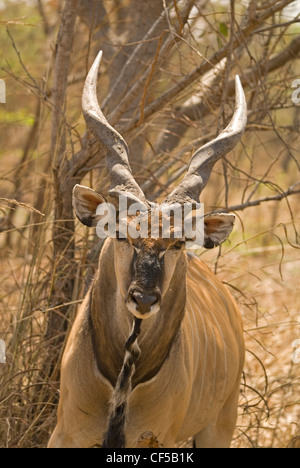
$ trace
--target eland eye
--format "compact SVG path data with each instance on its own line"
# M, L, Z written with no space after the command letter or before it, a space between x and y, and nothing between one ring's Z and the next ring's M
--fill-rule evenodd
M183 246L184 248L185 242L186 241L181 241L181 240L173 244L171 248L175 250L182 250Z

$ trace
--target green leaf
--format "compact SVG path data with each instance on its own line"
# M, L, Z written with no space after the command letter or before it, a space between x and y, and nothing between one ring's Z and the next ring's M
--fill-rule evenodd
M227 38L229 34L229 30L227 24L223 22L222 21L219 25L219 30L222 35Z

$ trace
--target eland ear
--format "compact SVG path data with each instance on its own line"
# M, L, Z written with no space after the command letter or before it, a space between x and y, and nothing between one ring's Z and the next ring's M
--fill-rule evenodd
M233 214L217 214L205 216L204 221L204 248L211 249L221 244L227 240L231 233L233 229L235 221L236 216Z
M76 185L73 189L73 194L72 201L74 210L77 217L81 222L83 224L90 227L96 226L97 222L97 217L96 213L97 207L101 204L106 202L105 198L93 190L87 187L80 185Z

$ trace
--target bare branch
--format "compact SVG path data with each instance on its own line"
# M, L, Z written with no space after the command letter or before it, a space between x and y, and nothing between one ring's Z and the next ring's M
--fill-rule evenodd
M45 35L47 36L50 34L51 30L51 28L47 18L44 5L43 0L37 0L39 12L43 21Z
M291 196L300 194L300 189L295 190L296 187L300 185L300 181L296 183L291 186L285 191L277 195L272 196L268 197L263 197L259 199L253 201L249 200L247 202L240 204L231 206L227 208L224 208L216 210L215 212L224 212L224 209L229 212L229 211L233 212L242 211L248 208L258 206L266 202L282 201L284 199Z
M178 97L183 91L211 69L227 56L231 48L234 50L247 38L254 34L260 24L261 24L277 12L283 10L281 9L290 4L294 0L282 0L281 2L277 2L271 7L267 9L264 13L257 17L237 33L232 43L230 42L208 59L207 59L165 93L154 101L145 109L144 114L145 119L150 117L172 101L176 97L178 100ZM139 125L139 118L137 117L126 124L123 124L120 130L124 133Z

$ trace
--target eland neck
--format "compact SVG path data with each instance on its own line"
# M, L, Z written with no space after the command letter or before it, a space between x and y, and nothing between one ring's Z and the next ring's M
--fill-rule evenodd
M128 309L120 292L114 262L114 250L113 241L107 240L104 245L99 260L99 266L92 285L91 296L90 315L94 350L99 370L110 382L114 387L123 362L125 353L125 343L128 338L133 323L134 317ZM182 251L168 288L162 299L160 309L153 317L143 320L141 328L141 333L138 341L141 349L141 354L136 366L136 370L133 380L133 387L154 377L160 369L168 355L172 345L179 333L180 325L184 316L186 297L186 254Z

